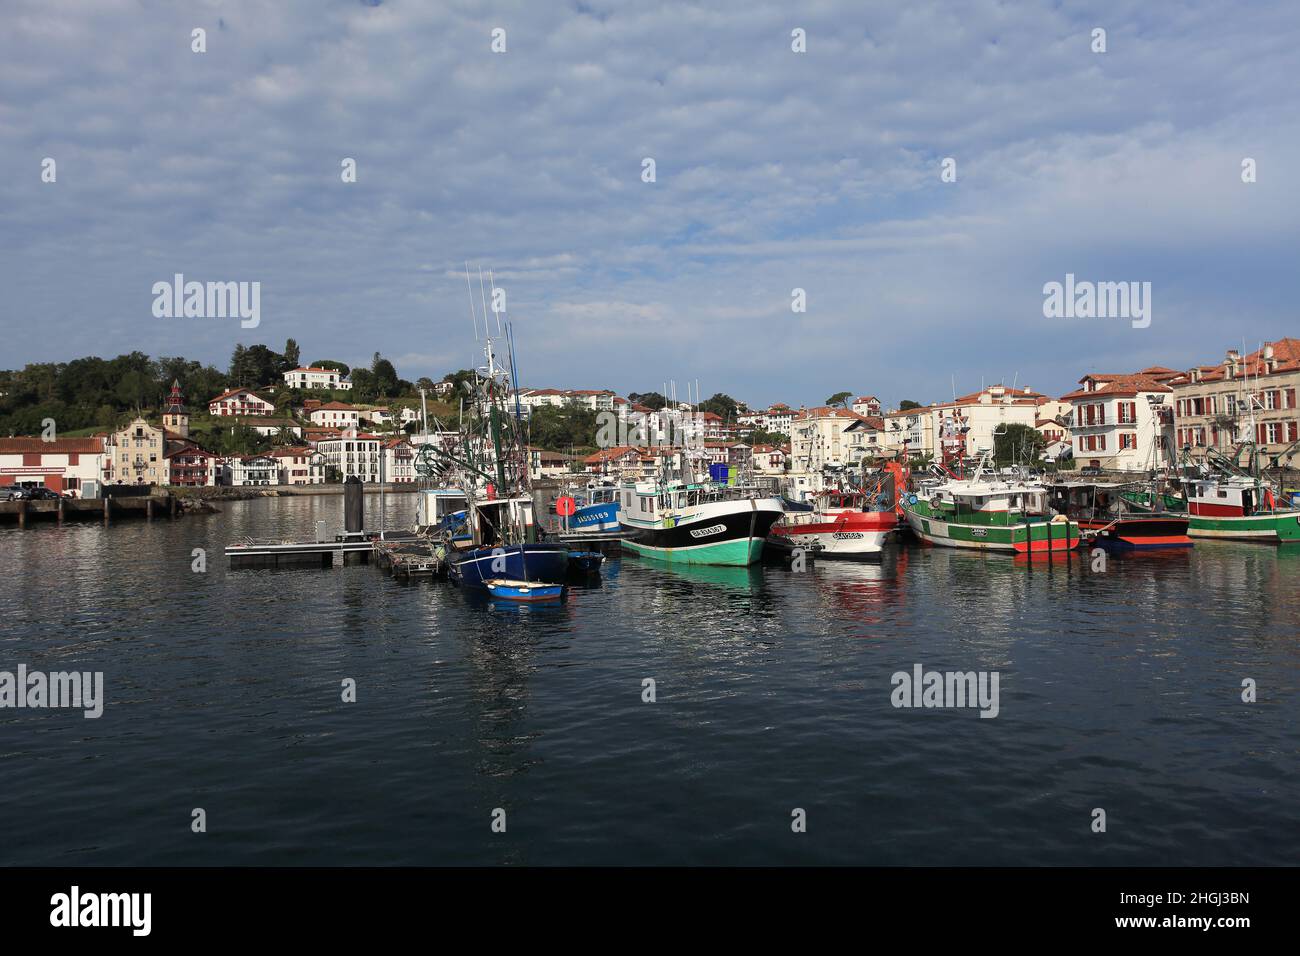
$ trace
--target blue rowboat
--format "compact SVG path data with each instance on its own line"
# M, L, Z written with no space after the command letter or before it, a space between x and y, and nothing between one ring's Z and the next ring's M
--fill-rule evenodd
M485 580L484 585L492 597L502 599L525 602L556 601L563 599L566 589L564 585L540 583L500 578Z

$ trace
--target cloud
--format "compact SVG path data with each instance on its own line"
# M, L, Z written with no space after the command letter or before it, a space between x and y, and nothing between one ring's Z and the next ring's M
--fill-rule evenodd
M1300 30L1286 3L1257 5L1248 17L1210 3L1067 5L837 3L583 4L363 3L58 3L19 0L7 11L0 58L0 220L10 241L0 263L5 365L141 349L225 363L236 341L298 339L305 352L364 362L378 348L410 379L474 361L463 263L488 267L507 290L522 363L531 383L645 390L668 378L702 379L749 401L820 402L829 383L890 398L933 398L1017 371L1036 388L1063 392L1088 368L1212 361L1225 346L1293 332L1290 285L1297 234L1295 53ZM1041 317L1041 286L1069 271L1101 279L1153 281L1156 319L1147 331L1099 321L1050 324ZM261 280L264 295L261 327L151 319L149 286L179 271L199 279ZM1107 28L1108 53L1090 52L1090 30ZM809 312L789 312L792 288L807 289ZM58 160L58 183L39 181L44 156ZM61 329L59 337L12 334L35 323ZM1242 184L1240 161L1256 158L1260 181ZM790 52L790 29L806 29L808 53ZM191 29L206 28L208 53L190 52ZM957 160L957 182L939 181L942 158ZM492 28L507 30L507 53L491 53ZM342 159L356 159L357 183L340 181ZM641 181L643 158L656 159L657 182Z

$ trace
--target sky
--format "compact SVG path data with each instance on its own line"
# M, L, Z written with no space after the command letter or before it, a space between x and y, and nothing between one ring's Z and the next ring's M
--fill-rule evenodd
M1300 20L1294 3L761 2L418 2L414 0L96 0L4 0L0 27L0 368L135 351L200 359L225 369L235 344L299 342L303 358L365 363L379 350L410 380L469 366L478 359L463 269L490 269L505 294L524 384L640 392L688 382L752 403L818 404L837 391L933 402L1001 381L1061 395L1084 374L1219 362L1227 350L1300 333L1294 310L1300 228ZM261 282L260 325L242 329L238 318L155 318L153 286L179 272L188 280ZM1045 318L1044 284L1077 280L1151 282L1151 324L1143 329L1122 318ZM792 290L804 289L807 311L792 311ZM356 160L356 182L342 181L345 158ZM1255 182L1242 182L1243 159L1255 160ZM193 29L205 30L206 52L193 52ZM44 159L55 160L55 182L43 181ZM493 30L504 30L505 52L493 52Z

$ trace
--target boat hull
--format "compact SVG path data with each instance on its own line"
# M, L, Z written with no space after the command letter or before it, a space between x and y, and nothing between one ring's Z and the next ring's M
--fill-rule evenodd
M892 512L846 512L814 514L811 521L801 522L802 515L779 522L772 528L771 537L790 548L817 546L817 556L821 558L851 560L879 557L889 536L897 528L897 516Z
M529 582L494 578L483 582L492 598L531 603L562 600L567 590L563 585Z
M456 583L473 587L484 587L488 579L507 579L558 584L566 581L569 565L569 550L562 546L539 543L535 544L512 545L502 548L478 548L449 555L449 575Z
M1018 554L1066 552L1079 546L1081 536L1079 525L1072 520L1023 522L1004 525L953 522L932 513L923 501L912 506L904 505L904 512L911 530L923 541L938 546Z
M1244 516L1223 516L1191 515L1188 533L1193 538L1252 541L1279 544L1291 544L1300 543L1300 511L1287 511Z
M619 530L619 502L613 501L578 507L571 517L559 519L561 530L567 533L583 532L588 533L601 533Z
M1086 532L1094 532L1093 542L1101 546L1122 549L1147 549L1177 547L1190 547L1193 543L1189 535L1189 520L1185 515L1175 516L1166 514L1158 517L1126 517L1113 520L1079 520L1080 528Z
M674 563L731 566L746 566L761 560L765 540L773 525L784 513L778 499L754 499L711 503L688 509L686 516L652 524L620 521L624 537L622 546L644 557Z

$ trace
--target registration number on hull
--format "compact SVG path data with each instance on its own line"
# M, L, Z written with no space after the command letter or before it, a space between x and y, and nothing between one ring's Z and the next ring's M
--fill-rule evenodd
M724 532L726 528L725 524L716 524L704 528L696 529L691 529L689 533L692 537L697 539L715 535Z

